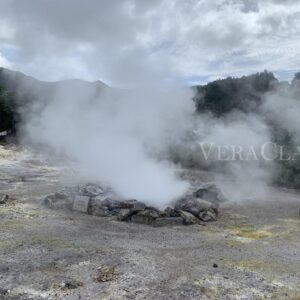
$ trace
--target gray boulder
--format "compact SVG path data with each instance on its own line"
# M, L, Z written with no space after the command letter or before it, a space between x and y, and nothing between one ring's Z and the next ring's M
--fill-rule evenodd
M167 207L162 213L161 211L161 216L168 217L180 217L180 212L179 214L178 210L175 209L170 207Z
M71 197L70 196L68 193L60 192L56 192L54 195L54 197L58 200L66 200Z
M154 221L160 216L160 211L157 209L153 207L147 207L143 210L138 212L138 213L131 216L131 221L135 223L145 224L149 225L153 225Z
M155 220L156 219L148 215L140 214L135 214L137 215L132 215L131 218L131 222L141 224L149 225L153 225L153 224Z
M139 212L145 210L147 206L143 203L135 200L129 200L125 202L130 203L130 209L132 214L138 213Z
M132 214L131 210L127 208L122 208L124 209L120 209L119 213L118 211L117 219L120 221L125 221L129 219L129 218Z
M218 205L226 200L221 191L213 184L204 184L198 189L175 202L174 208L168 207L164 210L160 210L154 207L147 206L142 202L133 199L127 200L120 199L112 190L106 189L106 192L99 186L95 184L87 184L79 188L77 187L69 191L65 190L46 197L44 201L47 206L54 209L63 208L67 208L97 216L104 217L115 217L120 221L124 221L138 223L155 226L162 226L187 225L198 224L202 221L206 222L216 220L218 213Z
M191 197L193 196L188 196L177 201L175 205L175 209L179 211L189 212L189 213L203 221L209 221L216 220L218 214L218 210L216 205L207 201L197 198Z
M136 200L118 200L112 199L104 194L91 198L89 209L89 214L100 216L108 216L117 215L120 220L126 220L132 215L145 210L146 206L145 204Z
M112 198L107 198L101 202L101 206L103 207L107 207L109 210L114 211L118 211L123 208L128 208L126 204L123 202L118 200L110 199Z
M81 194L85 196L94 197L104 193L104 191L99 185L95 184L92 184L90 183L78 188L80 193Z
M203 183L200 188L197 189L194 193L194 197L199 198L200 198L209 202L213 203L218 206L220 204L226 201L227 200L226 198L220 189L213 183Z
M93 207L89 207L88 214L97 216L102 217L110 217L117 213L115 213L111 211L106 207L102 207L94 206Z
M211 208L215 208L216 210L216 206L213 204L209 202L202 199L191 197L193 196L188 196L186 197L181 199L176 202L175 207L176 210L181 210L189 212L195 216L197 217L200 211L206 210Z
M216 209L212 208L205 210L199 212L199 216L198 214L199 219L205 222L215 221L216 220L218 215L218 211Z
M110 199L105 198L107 197L100 196L96 196L98 197L91 198L89 203L88 214L97 216L102 217L109 217L113 215L113 213L110 208L109 206L110 202Z
M139 212L139 214L144 215L151 216L153 218L158 218L160 215L160 210L154 207L149 207L149 206L147 207L143 210Z
M4 204L8 201L9 197L8 195L4 194L5 195L0 195L0 204Z
M179 209L178 213L182 219L182 223L185 225L191 225L199 223L199 219L192 214L186 211L180 210Z

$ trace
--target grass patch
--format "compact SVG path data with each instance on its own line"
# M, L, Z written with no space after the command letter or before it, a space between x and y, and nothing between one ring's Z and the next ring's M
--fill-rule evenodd
M251 270L263 268L268 264L264 261L256 260L240 260L242 261L233 262L233 266L240 269L251 269Z
M266 229L258 229L252 226L244 226L242 227L236 227L231 230L231 234L232 234L236 236L250 239L257 240L269 237L273 235L274 234L270 231Z

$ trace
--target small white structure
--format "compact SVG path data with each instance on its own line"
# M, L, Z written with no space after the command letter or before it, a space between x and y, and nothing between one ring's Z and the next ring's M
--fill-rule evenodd
M83 196L77 195L74 197L73 206L73 210L76 211L87 213L88 211L88 210L90 199L88 196Z

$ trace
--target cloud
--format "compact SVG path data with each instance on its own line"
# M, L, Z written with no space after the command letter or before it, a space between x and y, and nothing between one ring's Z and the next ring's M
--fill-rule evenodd
M1 53L0 51L0 67L10 68L11 66L11 64Z
M195 76L220 77L245 74L267 68L276 72L300 69L300 60L299 56L300 44L297 37L300 33L299 17L300 13L300 3L296 1L266 0L242 0L190 1L168 0L161 1L131 0L117 1L91 0L85 5L80 0L46 1L30 0L24 1L8 0L0 3L0 45L8 45L17 48L17 54L13 63L16 68L42 79L55 80L70 77L78 77L88 79L101 79L112 84L132 84L138 81L146 81L185 78Z

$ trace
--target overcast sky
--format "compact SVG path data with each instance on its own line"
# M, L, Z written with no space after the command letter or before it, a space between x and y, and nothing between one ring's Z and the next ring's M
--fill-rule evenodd
M0 0L0 66L16 69L43 80L58 80L68 78L79 78L91 80L101 80L112 85L129 84L138 80L169 79L176 79L188 84L201 83L225 76L238 76L268 69L281 79L290 79L293 74L300 69L300 0L146 0L14 0Z

